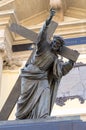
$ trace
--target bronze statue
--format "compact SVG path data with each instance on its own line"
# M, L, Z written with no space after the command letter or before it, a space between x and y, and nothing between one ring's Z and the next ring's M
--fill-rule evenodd
M50 15L48 19L45 22L39 33L36 45L36 49L35 52L30 60L30 61L21 71L21 94L18 100L17 105L16 119L30 119L47 118L50 116L56 97L57 92L60 81L63 75L67 74L72 68L74 64L74 61L70 60L66 63L63 62L58 59L58 55L62 48L62 47L65 43L62 37L58 36L53 36L53 40L49 43L47 40L47 30L50 23L52 19L55 14L55 10L53 9L50 10Z

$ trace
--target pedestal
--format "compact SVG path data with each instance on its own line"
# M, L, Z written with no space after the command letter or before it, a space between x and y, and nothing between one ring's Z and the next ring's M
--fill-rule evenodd
M72 118L70 117L66 118L62 117L64 118L60 117L62 118L51 119L47 119L31 120L23 120L19 121L21 120L11 121L1 121L0 124L0 130L86 130L86 122L81 121L78 117L74 117Z

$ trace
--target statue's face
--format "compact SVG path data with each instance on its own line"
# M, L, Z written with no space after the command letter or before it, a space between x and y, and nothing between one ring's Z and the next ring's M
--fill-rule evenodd
M61 46L62 46L61 41L56 39L57 38L53 38L52 45L52 49L56 51L59 51Z

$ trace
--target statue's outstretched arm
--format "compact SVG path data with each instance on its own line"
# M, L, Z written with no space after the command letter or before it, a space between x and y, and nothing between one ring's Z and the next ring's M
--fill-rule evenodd
M55 14L55 10L54 9L50 9L50 15L49 16L44 23L41 29L40 30L38 37L37 42L38 43L44 40L46 40L47 36L47 28L49 25L52 19Z

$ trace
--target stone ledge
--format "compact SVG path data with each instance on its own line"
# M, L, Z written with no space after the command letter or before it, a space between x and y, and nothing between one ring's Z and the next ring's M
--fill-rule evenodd
M0 124L0 130L12 130L16 129L17 130L22 130L20 129L25 130L32 130L30 129L35 130L41 130L39 129L44 130L49 130L47 129L54 130L61 130L59 129L64 130L85 130L86 128L86 122L82 122L79 117L80 116L77 116L73 117L62 117L56 118L54 117L53 119L53 117L49 119L45 119L33 120L24 120L8 121L1 121Z

